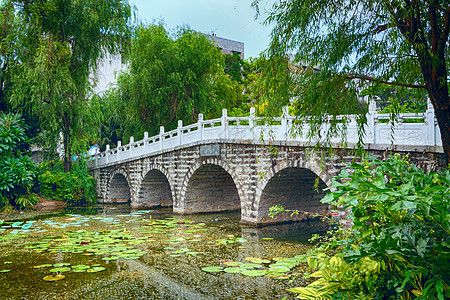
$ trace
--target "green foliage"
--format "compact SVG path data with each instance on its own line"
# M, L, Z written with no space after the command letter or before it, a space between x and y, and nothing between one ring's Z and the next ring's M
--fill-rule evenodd
M113 89L106 95L105 106L111 106L116 109L115 114L119 124L112 124L115 129L123 128L124 142L132 135L136 138L140 138L145 130L151 135L159 133L159 126L165 126L167 131L177 127L177 121L181 120L186 124L196 122L199 113L203 113L205 118L218 117L223 107L233 107L235 102L242 96L242 88L224 72L224 58L213 43L203 35L189 29L181 28L170 34L163 25L138 26L131 42L131 50L129 58L129 70L119 74L117 88ZM114 138L105 135L105 139L114 140Z
M19 208L30 207L29 199L24 198L31 189L33 185L33 181L35 176L35 167L30 157L24 155L18 150L19 146L27 140L23 123L19 115L7 114L1 114L0 117L0 210L8 206L13 205Z
M80 160L75 164L70 172L64 172L62 164L60 161L56 162L54 161L43 163L39 166L39 174L37 178L37 183L35 189L38 194L46 198L63 201L73 204L77 204L96 203L95 183L92 177L88 173L84 161Z
M416 99L423 99L426 92L434 108L438 123L441 129L444 151L448 157L450 150L450 103L448 83L450 65L449 54L449 27L450 12L447 0L425 1L409 1L405 0L391 1L334 1L295 0L291 1L275 1L266 22L274 25L270 45L265 54L272 62L262 69L258 84L262 100L266 103L265 112L270 116L278 116L279 108L293 99L300 125L309 124L308 137L313 141L328 145L331 141L330 136L340 136L345 138L346 123L336 124L336 115L354 113L360 116L359 128L360 144L364 133L365 114L367 110L364 103L360 103L361 91L369 87L375 91L382 86L388 85L396 88L399 97L414 94ZM325 137L321 133L321 125L330 119L331 123ZM254 0L253 5L257 7L262 0Z
M49 145L55 147L61 133L63 138L65 158L65 172L70 170L72 152L81 154L86 150L86 146L95 134L95 130L88 130L99 123L100 112L89 99L89 95L92 85L91 72L96 71L99 60L109 53L117 54L122 47L127 45L130 35L131 5L125 0L101 0L97 1L83 0L61 0L27 1L18 0L13 2L16 8L16 26L7 39L12 60L9 67L12 83L10 99L16 109L28 109L39 118L41 125L44 129Z
M309 255L307 259L308 265L313 269L318 269L307 277L320 278L306 287L298 287L287 290L299 294L299 299L308 299L312 300L319 299L373 299L371 293L368 289L373 276L377 276L382 267L381 263L369 257L365 257L354 264L347 264L341 254L334 255L330 257L324 253L320 252Z
M336 258L342 257L345 261L339 268L343 275L351 267L356 275L363 269L364 283L345 283L348 278L343 277L336 281L336 276L327 276L334 273L331 258L321 256L319 269L323 276L319 285L312 285L307 290L307 294L326 288L336 300L339 294L347 294L354 295L343 299L356 299L359 294L369 295L371 299L443 299L450 295L448 275L450 271L448 261L450 255L448 239L450 235L450 170L426 173L403 157L397 155L384 161L373 159L351 165L332 181L331 191L326 195L322 202L350 209L354 226L338 243ZM361 263L371 262L372 267L361 267ZM314 269L319 266L317 262L310 262L310 266ZM301 290L301 296L306 298L305 290Z

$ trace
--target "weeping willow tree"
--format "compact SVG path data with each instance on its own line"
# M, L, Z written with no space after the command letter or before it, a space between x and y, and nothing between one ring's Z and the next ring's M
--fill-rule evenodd
M264 54L270 59L262 70L258 87L262 92L267 115L279 112L281 107L294 99L293 103L300 122L307 119L310 125L308 134L311 138L320 137L320 125L327 121L331 122L324 142L329 142L332 135L344 134L346 127L337 119L338 115L352 113L358 114L362 140L367 106L358 101L362 90L375 90L384 85L395 87L399 93L415 94L418 99L427 95L433 106L441 133L444 151L448 162L450 150L450 114L448 85L450 8L449 0L390 0L373 1L277 0L273 6L265 23L274 25L270 45ZM263 0L256 0L252 3L257 9Z
M99 60L109 54L116 54L125 49L131 35L131 17L134 10L127 0L7 0L15 8L17 24L7 38L11 63L10 72L13 85L10 97L11 102L17 110L30 109L34 115L38 117L41 125L47 134L47 140L54 144L62 137L64 152L64 164L66 173L71 167L72 153L81 153L86 151L86 146L93 137L89 135L100 121L100 113L90 98L93 82L90 75L96 72Z

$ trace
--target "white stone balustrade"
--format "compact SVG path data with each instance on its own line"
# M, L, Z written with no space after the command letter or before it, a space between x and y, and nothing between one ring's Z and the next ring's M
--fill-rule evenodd
M283 111L282 117L275 119L272 125L259 125L255 116L255 109L251 108L249 117L228 117L225 108L220 119L203 120L203 114L199 114L198 122L184 127L182 121L178 121L178 128L165 133L163 125L160 129L160 134L149 138L146 131L142 140L136 141L131 137L129 143L123 146L119 140L117 148L111 149L108 144L105 151L97 154L88 160L88 169L95 169L125 161L139 158L173 150L179 147L186 147L202 143L231 143L235 142L261 144L270 140L274 145L280 144L307 145L310 141L305 137L309 127L305 123L302 128L302 134L292 135L295 117L288 115L287 106ZM393 149L401 151L420 151L443 152L440 132L432 106L429 104L426 113L404 113L397 116L394 125L390 124L390 114L379 114L376 110L375 102L370 102L365 131L364 142L366 149ZM346 140L348 148L353 148L358 141L358 132L356 116L341 116L347 118L347 133ZM420 123L404 122L409 119L418 119ZM335 138L331 142L339 143L341 138ZM327 127L325 123L323 132Z

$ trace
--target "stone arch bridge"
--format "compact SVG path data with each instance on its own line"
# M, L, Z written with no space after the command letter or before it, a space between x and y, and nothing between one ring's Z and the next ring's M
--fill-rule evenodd
M97 192L101 203L129 203L136 208L146 208L160 206L172 206L175 213L185 214L207 212L241 210L241 223L258 225L304 219L311 215L329 215L329 208L319 202L324 195L323 189L331 183L331 178L339 173L342 168L353 159L350 149L357 140L356 121L350 117L347 139L349 148L339 148L334 155L321 158L320 154L311 152L305 141L298 137L292 137L288 134L293 125L293 117L289 117L286 112L271 126L258 126L252 109L250 116L245 118L228 117L225 109L222 118L204 121L201 114L197 123L185 127L179 120L178 129L165 133L162 126L159 135L150 138L146 132L143 140L135 142L132 137L129 144L122 146L119 141L118 147L98 154L88 161L88 168L97 181ZM435 168L443 158L439 131L431 108L424 114L404 114L394 129L394 139L392 139L390 125L380 121L390 116L377 114L372 105L368 117L369 123L365 143L368 151L381 158L392 152L408 152L415 161L427 169ZM292 217L287 213L280 214L272 219L268 217L269 208L277 204L303 212ZM408 118L421 118L425 121L421 123L403 122Z

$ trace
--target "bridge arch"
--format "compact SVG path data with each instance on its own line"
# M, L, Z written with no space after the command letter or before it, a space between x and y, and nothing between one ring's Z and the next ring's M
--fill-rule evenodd
M167 171L167 170L157 165L153 164L146 167L146 168L140 175L137 180L137 195L131 205L136 208L144 208L160 206L172 206L174 202L176 195L174 190L173 179Z
M241 202L243 198L242 191L237 175L232 167L222 162L220 159L211 158L194 164L187 172L181 187L179 196L181 200L178 206L174 207L174 211L182 213L212 212L217 211L221 211L238 210L242 208Z
M326 174L320 167L319 162L314 160L284 160L281 164L275 165L269 170L265 174L264 178L259 182L256 194L254 208L257 212L257 223L263 224L291 221L296 221L304 219L311 214L328 214L328 206L319 202L325 194L322 190L331 184L331 177ZM279 204L289 210L297 210L301 213L291 216L290 212L284 212L277 215L273 218L268 218L269 208Z
M119 168L114 171L111 175L108 181L106 202L113 203L127 203L131 201L132 195L132 188L126 170Z

